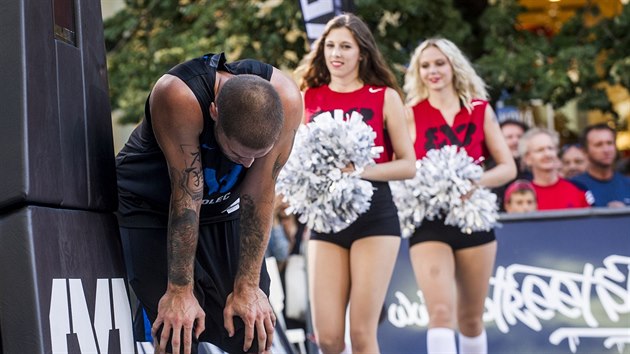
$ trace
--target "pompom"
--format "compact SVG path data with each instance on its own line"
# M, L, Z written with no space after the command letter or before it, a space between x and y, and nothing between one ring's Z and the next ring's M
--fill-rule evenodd
M373 192L372 184L360 178L360 173L364 167L374 163L374 159L382 152L384 148L374 146L375 131L363 121L363 117L355 111L345 118L341 110L336 110L334 118L329 112L321 113L309 123L300 127L296 135L293 149L285 166L279 175L276 187L277 192L284 194L284 201L289 204L288 213L300 214L299 220L313 230L321 233L341 231L357 219L359 215L368 210ZM355 171L351 174L340 171L351 163L354 165Z
M488 231L497 224L498 215L497 200L497 196L486 188L476 188L468 198L460 201L457 205L452 206L445 219L445 224L459 227L464 233L469 234L476 231Z
M452 225L460 228L462 232L469 234L476 231L488 231L497 224L498 212L495 195L487 189L480 187L475 187L474 181L478 181L483 173L483 169L467 154L465 150L453 145L448 145L438 149L429 150L425 157L417 161L416 165L417 173L413 179L402 181L391 182L393 197L398 209L398 213L404 238L412 235L416 227L420 226L423 219L433 220L437 217L444 217L445 225Z

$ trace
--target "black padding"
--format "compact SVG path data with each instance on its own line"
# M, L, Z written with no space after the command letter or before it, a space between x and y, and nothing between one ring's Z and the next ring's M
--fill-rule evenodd
M94 320L95 298L97 279L125 278L124 268L116 221L113 214L56 209L30 206L0 217L0 305L0 324L4 353L51 353L50 324L51 296L53 279L81 279L90 318ZM111 349L118 341L110 341Z
M77 7L77 47L55 39L54 32L52 1L37 2L19 0L2 2L0 6L0 21L3 34L0 38L0 128L2 135L0 142L0 209L32 204L104 211L116 210L116 186L113 144L100 4L98 0L82 0Z

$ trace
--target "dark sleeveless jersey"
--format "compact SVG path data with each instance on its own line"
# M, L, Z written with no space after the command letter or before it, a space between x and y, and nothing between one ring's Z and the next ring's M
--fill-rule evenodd
M366 85L356 91L343 93L332 91L327 84L321 86L307 89L304 97L306 118L309 123L316 116L321 113L328 112L335 116L335 112L340 112L348 115L353 112L357 112L363 116L363 120L367 124L376 132L375 143L376 146L381 146L385 149L376 160L376 164L391 161L393 153L393 149L389 137L385 131L383 111L384 105L384 100L386 87Z
M460 111L456 115L452 126L449 126L439 110L430 105L428 98L417 104L412 108L416 127L416 139L414 146L417 160L423 158L429 150L441 148L446 145L455 145L464 148L473 159L477 160L481 157L487 158L489 154L485 143L484 124L485 113L488 102L483 100L472 100L472 112L469 112L463 105Z
M210 104L215 101L214 88L217 70L237 74L253 74L270 81L274 68L270 65L250 59L227 63L224 53L206 55L180 64L171 69L168 73L181 79L192 90L198 101L203 115L204 127L199 139L205 184L204 193L200 214L200 225L237 218L239 206L239 189L247 171L242 165L234 163L223 154L216 141L214 131L214 123L209 113ZM116 158L119 198L118 216L120 225L126 227L165 227L168 222L168 214L171 191L168 171L165 157L157 143L152 127L149 99L146 100L144 119L133 132L128 141Z

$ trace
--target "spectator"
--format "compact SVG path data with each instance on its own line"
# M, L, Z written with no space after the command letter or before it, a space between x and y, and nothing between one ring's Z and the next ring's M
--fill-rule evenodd
M507 186L504 199L504 207L507 213L520 213L536 211L537 209L537 201L536 192L530 181L524 180L517 180Z
M579 187L575 184L559 176L557 150L558 142L558 138L556 134L550 131L538 128L533 128L524 134L519 143L519 150L524 162L531 170L533 175L533 179L532 183L536 192L538 206L538 210L544 210L570 208L578 208L589 207L592 201L592 197L589 192Z
M504 206L505 204L503 200L507 186L518 179L522 179L531 180L531 173L525 168L518 150L518 142L522 136L529 128L526 124L520 121L512 119L507 119L500 123L501 131L513 157L517 168L517 176L503 185L492 189L492 192L497 195L497 203L501 211L505 211ZM486 171L496 165L491 159L486 165Z
M288 206L288 204L282 201L283 197L282 195L277 195L274 204L274 211L273 222L271 230L269 243L264 257L274 257L278 264L279 271L282 273L286 265L286 262L293 249L296 239L296 235L299 227L296 216L293 214L288 214L284 211Z
M624 176L620 173L615 171L615 160L617 156L615 141L616 135L614 130L605 124L598 124L587 127L584 131L582 137L583 144L589 162L586 172L575 177L574 181L581 183L587 187L593 193L594 199L594 206L601 207L622 207L630 204L630 178Z
M586 171L588 163L586 154L581 144L567 144L562 147L559 154L561 164L560 171L562 177L568 179L572 178Z
M617 163L617 165L616 170L620 173L625 176L630 177L630 156L620 159Z
M517 120L512 119L508 119L500 123L501 130L503 135L514 158L518 169L521 170L520 161L520 155L518 149L518 143L520 139L529 128L526 124Z

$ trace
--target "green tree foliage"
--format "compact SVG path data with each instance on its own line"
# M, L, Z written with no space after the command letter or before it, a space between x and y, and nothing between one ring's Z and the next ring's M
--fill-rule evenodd
M630 89L630 5L625 5L620 15L614 18L605 20L599 23L593 30L597 45L597 49L605 54L605 59L602 64L603 75L606 76L611 84L619 84Z
M560 32L551 37L523 30L516 17L523 10L516 0L495 0L475 23L466 22L452 0L355 0L356 13L369 25L385 57L401 79L411 54L421 40L435 36L442 36L451 39L468 53L473 53L479 57L471 58L477 70L489 85L492 96L496 99L504 89L509 93L513 104L527 103L532 99L541 99L558 107L577 97L580 107L586 109L595 108L610 112L612 108L600 83L604 81L630 88L630 6L626 5L619 16L601 21L593 27L585 26L584 16L598 16L597 6L589 5L564 25ZM288 70L294 69L308 50L298 0L126 0L126 7L105 22L105 31L112 107L123 112L122 123L138 122L141 118L145 100L154 81L175 64L208 52L225 51L229 61L244 58L255 58Z
M126 7L105 22L105 32L112 107L123 112L121 123L134 123L141 119L145 100L154 81L170 68L180 62L208 52L225 51L229 61L241 58L256 58L281 68L293 70L308 50L298 0L126 0ZM355 0L357 13L374 29L375 36L384 54L401 79L411 53L420 40L432 35L444 35L461 45L470 34L470 26L461 20L459 12L453 7L452 0Z
M448 38L460 46L464 46L471 33L471 25L463 21L461 14L454 6L452 0L392 0L388 1L376 0L355 0L357 14L363 19L373 31L376 40L381 50L401 79L407 64L415 48L422 40L436 36L440 36Z
M586 19L599 16L599 8L593 4L588 4L563 25L560 31L552 37L548 37L544 34L517 30L520 26L516 21L517 15L523 10L515 0L503 0L496 3L485 11L482 21L486 34L484 41L485 52L476 62L478 68L492 89L493 96L497 98L500 91L505 90L510 94L511 104L523 104L532 99L540 99L551 104L555 107L561 107L570 100L577 99L579 109L598 109L616 115L601 83L607 81L630 89L630 7L626 5L619 16L609 19L604 19L591 27L585 25Z
M139 121L142 117L145 100L153 83L165 72L177 63L210 52L225 51L230 61L240 58L257 58L281 68L294 68L307 49L298 2L277 0L258 1L204 0L126 0L126 7L104 23L112 107L123 112L121 123L131 123Z
M510 103L514 104L534 98L541 97L537 84L538 78L544 76L544 68L550 49L547 37L526 31L518 30L521 26L517 21L517 16L525 10L515 1L509 0L505 1L499 1L493 6L488 7L479 21L484 33L484 54L475 61L476 68L489 86L491 94L494 98L498 98L501 91L506 90L510 95Z

